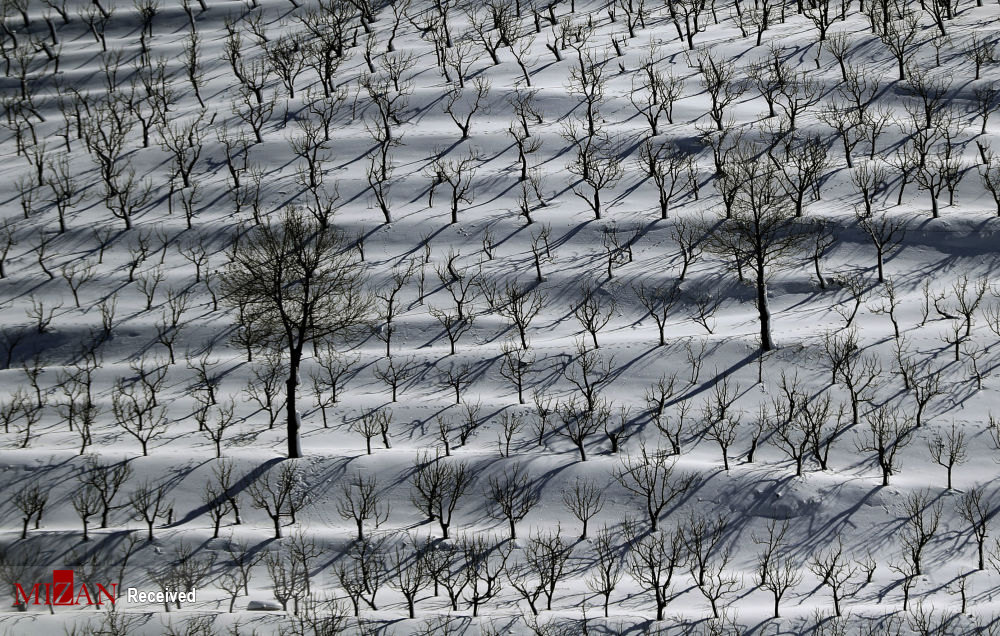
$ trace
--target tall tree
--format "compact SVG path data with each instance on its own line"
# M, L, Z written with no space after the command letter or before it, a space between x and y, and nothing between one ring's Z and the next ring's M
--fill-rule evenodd
M223 297L229 306L240 309L244 329L254 332L252 340L259 349L288 355L287 396L286 402L288 457L302 457L296 399L300 367L306 343L336 342L349 336L369 318L373 301L365 288L366 276L342 233L331 226L324 226L298 208L288 206L275 222L256 226L234 240L231 250L231 261L222 274Z
M767 283L776 269L784 265L809 239L808 231L804 225L796 223L793 201L784 193L777 168L768 162L760 160L754 146L745 146L726 168L726 172L739 173L737 189L729 217L722 219L718 231L712 233L707 244L708 249L733 259L742 279L744 269L750 269L755 284L760 327L762 351L772 351L771 318L767 294Z

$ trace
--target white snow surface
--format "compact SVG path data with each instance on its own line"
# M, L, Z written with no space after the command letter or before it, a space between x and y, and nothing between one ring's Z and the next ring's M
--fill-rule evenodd
M577 52L568 47L558 62L544 44L559 40L539 4L542 28L524 55L542 121L530 127L541 148L530 156L548 205L534 207L531 225L518 215L519 162L508 126L517 125L507 98L528 88L509 47L500 47L497 66L473 43L462 105L471 97L473 77L491 83L485 109L475 114L466 140L443 110L449 85L437 67L433 40L415 27L434 7L420 0L410 3L394 40L396 55L412 53L414 65L402 75L411 86L392 151L391 223L385 223L367 183L373 107L357 81L366 71L364 30L352 13L346 57L335 78L343 94L332 123L321 189L339 193L333 223L350 237L364 237L364 267L376 292L412 260L426 274L426 297L419 301L418 274L405 283L390 347L393 360L412 360L420 371L401 385L397 401L373 371L386 363L385 344L375 333L339 346L358 361L323 423L309 377L317 368L308 346L299 392L304 458L287 460L283 412L274 426L245 392L254 362L230 338L237 312L222 302L215 309L205 284L218 285L236 229L252 221L248 209L236 213L220 135L251 131L230 110L239 86L224 55L227 22L242 32L245 59L264 59L252 23L270 40L308 33L299 18L317 6L264 0L258 5L214 0L189 6L200 41L202 110L184 71L183 51L191 25L181 4L161 4L149 43L151 61L162 60L176 96L166 118L179 125L204 113L207 131L190 179L198 186L188 229L179 179L168 210L172 165L154 127L148 148L135 125L118 160L150 183L152 196L126 228L105 206L97 161L58 106L76 91L98 101L109 93L104 61L121 56L113 93L125 97L140 57L138 9L129 2L107 2L106 53L84 22L89 3L69 1L67 24L46 3L27 2L28 26L11 3L4 21L23 47L50 42L49 16L61 48L58 74L39 48L27 70L31 101L22 98L14 60L1 88L7 109L22 105L19 127L6 115L0 157L0 206L15 239L0 284L0 321L6 338L23 333L0 376L0 403L9 404L19 389L33 402L32 367L45 404L25 446L22 416L0 438L0 542L10 559L36 553L43 581L51 569L85 570L90 559L116 573L128 535L139 538L118 586L156 590L150 575L184 547L215 562L192 603L166 613L161 604L117 602L118 619L91 607L1 606L0 629L9 634L80 633L126 619L128 634L184 633L209 616L205 633L293 633L291 613L247 611L248 602L274 601L272 579L261 561L231 614L220 581L232 568L225 547L235 540L280 555L297 532L320 548L310 567L312 591L338 601L347 633L837 633L830 589L807 565L840 542L848 558L877 563L870 582L860 569L845 587L843 633L994 633L1000 562L997 522L990 522L985 569L977 570L975 537L957 510L963 495L980 486L991 516L1000 504L990 413L997 409L997 208L981 180L978 143L993 145L1000 121L982 122L973 111L975 89L994 85L1000 69L989 61L976 81L966 51L973 39L996 39L999 5L960 2L943 42L930 12L905 1L921 23L906 57L947 85L963 177L951 205L943 191L939 218L931 218L929 194L911 181L897 206L898 172L888 162L909 133L897 126L918 103L897 76L896 62L854 2L830 30L849 37L848 64L880 83L874 103L892 115L871 162L888 166L886 187L874 197L877 211L903 223L906 238L884 263L898 298L899 340L884 311L885 285L877 283L874 248L854 217L862 201L836 134L817 114L838 98L840 67L805 15L775 6L761 46L740 32L732 3L704 10L695 44L746 69L773 47L816 87L816 100L796 120L796 135L818 135L829 148L818 200L806 202L804 218L828 220L838 240L820 261L828 286L820 289L808 246L775 271L768 288L776 349L761 359L754 287L739 280L726 259L707 253L692 264L667 323L665 347L633 289L676 282L682 261L672 231L678 220L716 219L723 215L711 150L697 139L714 128L693 53L677 38L668 7L654 2L630 39L620 6L612 22L603 3L555 4L557 17L596 25L584 50L605 63L601 124L625 156L623 178L605 193L601 220L571 191L579 179L566 169L575 152L562 129L582 123L583 107L567 88ZM390 511L385 522L364 529L390 546L438 546L480 534L507 542L507 522L487 515L488 482L517 465L527 472L540 501L518 525L509 564L522 561L531 538L556 531L573 550L548 610L541 596L537 618L503 575L501 591L474 612L464 598L453 612L445 592L421 587L410 619L404 596L387 583L357 619L334 571L355 540L355 526L336 511L341 490L356 474L374 478ZM686 563L675 571L663 620L657 621L653 596L629 573L623 523L649 530L644 504L614 478L626 459L670 445L652 422L644 396L660 377L677 377L665 414L673 421L686 404L687 424L674 472L697 477L694 487L659 514L660 532L672 532L699 516L728 520L719 553L732 551L723 573L735 582L716 619ZM851 328L882 371L861 405L862 418L833 441L827 471L808 455L801 474L765 433L751 464L746 456L759 407L782 401L781 377L796 377L805 396L850 406L848 389L832 380L823 335L843 331L854 301L842 282L853 275L863 282L863 297ZM615 417L626 408L630 433L615 453L601 429L586 439L586 462L569 439L552 430L537 444L532 390L564 402L579 394L564 376L579 341L593 345L572 314L587 283L616 310L598 335L597 356L612 363L611 379L599 390ZM429 307L452 311L453 301L434 273L454 255L457 266L497 284L536 285L531 241L548 227L551 258L542 261L544 307L528 328L531 362L523 405L501 372L501 344L518 336L477 289L468 309L476 318L454 353ZM133 476L117 496L107 529L91 518L87 543L71 500L87 460L64 415L66 377L102 330L101 302L117 301L110 337L98 346L93 392L101 409L85 454L131 465ZM696 158L699 197L684 186L661 221L654 185L636 163L649 127L627 99L651 50L661 69L684 79L682 92L656 140L672 140ZM474 371L461 401L479 406L481 423L464 445L452 434L450 463L468 462L476 481L457 507L450 540L410 502L415 461L441 451L437 418L464 419L443 371L464 363ZM306 68L295 81L295 98L271 75L262 91L277 104L248 160L261 171L261 213L270 216L311 196L295 177L303 163L289 148L311 97L324 101L315 70ZM196 423L196 363L203 354L219 375L218 400L235 399L237 423L222 441L222 457L234 465L244 523L226 515L217 539L201 495L220 459ZM912 419L917 403L898 372L897 345L923 378L936 373L941 385L885 487L873 453L859 450L868 412L884 404ZM150 443L147 456L111 415L117 380L134 381L139 364L167 369L158 400L166 409L168 432ZM290 463L299 469L307 504L277 540L269 517L251 505L245 484ZM903 611L904 503L912 493L924 493L943 513ZM773 616L773 598L758 580L759 539L772 521L789 525L780 553L801 575ZM474 195L451 225L446 185L427 203L435 157L459 158L477 150ZM595 564L594 538L603 527L613 532L624 571L604 618L601 597L586 585ZM957 311L954 289L961 277L989 285L956 360L951 339L955 322L925 303L924 282L945 313ZM730 411L740 422L724 471L719 445L702 434L703 406L725 385L736 397ZM61 233L49 186L35 184L35 151L51 163L64 156L83 200L72 202ZM142 481L165 486L174 518L156 520L152 543L126 502ZM754 139L772 129L764 99L751 87L726 110L725 119ZM606 488L604 508L590 521L587 540L562 498L579 478ZM954 426L968 442L950 489L927 447ZM156 334L170 295L190 290L172 365ZM40 524L23 538L14 495L35 482L49 495ZM390 449L376 435L371 455L350 423L373 408L391 410ZM631 252L607 278L604 239L609 228L636 233ZM394 20L392 7L378 5L372 56L378 67ZM149 303L127 265L142 241L150 245L136 277L164 276ZM454 3L448 16L456 43L470 34L466 9L487 7ZM62 273L73 264L94 266L76 301ZM503 412L524 418L506 457L500 442ZM705 294L720 301L706 328L693 319ZM201 244L208 254L200 279L182 253ZM868 141L854 149L854 164L867 163ZM527 3L519 27L535 34ZM25 219L22 189L35 196ZM964 614L958 588L964 579L968 598ZM52 322L38 330L38 307ZM939 631L921 631L928 615ZM109 242L99 260L99 233Z

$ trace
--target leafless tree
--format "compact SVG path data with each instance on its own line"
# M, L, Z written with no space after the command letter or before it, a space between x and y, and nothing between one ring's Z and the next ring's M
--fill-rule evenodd
M447 93L445 97L444 109L461 132L461 140L467 140L469 136L473 117L485 107L484 100L487 100L491 86L489 81L482 77L478 77L473 80L474 95L467 107L467 112L461 112L457 106L462 99L465 89L457 86Z
M941 395L942 391L940 384L940 378L937 371L932 371L919 378L915 377L911 378L911 391L913 394L916 405L914 416L914 426L919 429L922 425L925 411L931 400Z
M454 513L460 501L470 490L476 478L467 462L463 461L456 462L446 461L439 457L432 459L425 455L418 462L412 480L414 491L411 498L416 506L428 515L429 519L438 521L444 540L449 538Z
M258 226L236 239L230 252L232 260L225 270L222 282L223 297L231 307L242 307L255 318L248 324L258 347L268 351L288 353L288 378L286 382L287 443L289 457L300 457L302 453L299 438L299 419L296 402L299 371L306 342L321 343L346 337L367 320L372 302L364 288L365 276L358 266L351 251L343 249L345 242L343 235L329 226L324 227L295 208L287 208L276 223Z
M647 138L640 147L640 153L638 164L647 177L652 179L657 189L660 214L660 219L666 219L671 199L689 182L684 173L687 166L688 155L679 149L674 143L667 141L657 143L651 138Z
M356 610L361 599L372 609L377 610L376 599L377 593L386 582L388 575L388 564L386 556L385 538L366 538L364 541L353 541L344 558L338 564L335 573L339 583L348 595Z
M991 508L988 500L983 501L986 497L985 488L981 485L976 485L964 493L956 506L959 515L969 526L977 542L978 570L984 570L984 546L989 530L989 525L995 512Z
M735 198L731 217L724 220L719 230L708 239L706 248L720 254L733 257L737 262L747 261L754 277L760 326L761 349L768 352L774 348L771 332L771 318L767 293L767 282L774 270L788 262L808 240L809 236L805 229L795 223L794 211L781 190L776 169L768 163L754 160L747 154L747 162L728 168L741 171L741 185Z
M546 601L546 609L551 610L552 599L559 583L566 575L572 548L564 543L558 529L547 532L537 531L529 536L524 552L524 562L508 565L507 578L511 585L528 603L533 615L538 616L537 599L544 594Z
M15 508L22 514L22 525L21 540L26 539L30 520L34 519L34 529L39 528L44 509L48 500L49 492L36 479L23 485L13 493L12 502Z
M101 528L106 528L108 524L109 512L115 507L113 501L123 485L128 481L132 474L131 465L123 461L116 464L101 464L95 455L91 455L86 458L84 472L79 477L81 484L84 488L92 487L97 491L101 502Z
M599 348L597 333L610 322L617 309L617 304L613 296L592 288L589 284L585 284L581 291L582 301L573 309L573 314L585 332L590 334L595 349Z
M525 404L524 387L525 381L535 357L508 339L501 346L501 352L502 358L499 370L502 376L513 384L517 390L519 404Z
M301 470L293 463L284 463L275 471L269 471L247 485L246 489L251 499L251 506L262 511L273 521L276 539L281 539L281 516L289 516L294 525L296 515L306 504L308 495L301 482Z
M412 357L403 358L396 356L385 360L383 364L377 365L374 370L375 376L391 388L392 401L396 401L399 390L403 383L417 372L418 368Z
M680 291L679 285L676 281L674 284L647 288L644 284L640 284L638 288L632 287L640 302L655 322L658 332L658 346L666 345L665 330L669 315L679 299Z
M669 123L673 124L673 104L681 96L683 88L683 81L669 72L665 73L656 67L652 52L648 57L643 58L638 85L633 77L632 89L629 94L630 101L635 109L646 121L650 127L650 137L656 137L659 133L659 122L661 117L665 117Z
M357 538L359 542L365 540L364 524L369 521L377 528L388 519L390 508L389 504L385 502L383 494L378 488L376 475L365 476L358 472L348 483L343 485L336 504L338 514L345 520L353 521L357 530Z
M156 520L162 516L167 516L168 511L172 511L172 503L166 500L166 488L164 484L154 485L147 481L141 484L130 494L129 503L134 518L143 520L147 525L147 539L150 543L154 540L153 527Z
M913 432L909 418L900 413L898 409L890 405L882 404L865 413L867 430L860 431L856 446L859 452L874 452L882 474L882 485L886 487L889 483L889 476L899 469L900 464L896 454L912 440Z
M83 536L82 541L89 541L88 526L88 521L90 517L95 515L101 511L102 507L101 493L93 486L88 484L74 491L71 501L74 509L80 518L83 528Z
M890 19L889 12L885 12L885 20L872 20L873 29L882 42L890 52L896 58L900 80L906 80L906 64L911 46L922 28L917 15L912 9L903 11L900 19Z
M360 360L359 356L347 356L338 352L328 342L316 350L316 361L321 370L314 376L314 381L318 382L318 386L329 393L331 401L336 404L349 376Z
M204 430L205 434L215 446L216 454L217 458L221 457L221 446L223 438L228 430L236 424L234 417L235 402L231 399L226 402L216 407L214 411L214 417L210 418L206 418L206 424Z
M144 457L148 454L149 443L165 435L168 429L168 423L165 406L157 405L155 386L142 381L127 383L120 380L117 384L112 403L112 411L116 424L140 443ZM144 373L140 378L145 378Z
M565 489L562 494L563 501L569 511L582 523L583 529L579 540L587 540L588 536L587 529L589 521L603 509L605 489L600 489L594 480L582 480L578 477L574 483L572 489Z
M587 587L596 594L603 596L605 617L607 618L611 595L615 590L623 575L624 569L618 548L615 544L615 534L606 527L598 531L593 543L593 547L595 554L595 571L586 581Z
M711 99L711 105L708 113L719 131L723 130L726 109L740 97L747 90L747 82L739 78L741 73L734 60L716 57L708 48L700 50L696 58L695 63L701 75L701 83Z
M589 192L577 183L573 188L573 193L585 201L595 215L595 219L601 219L602 210L601 192L616 185L623 175L622 159L618 145L604 137L590 137L576 145L576 155L567 168L570 173L579 177L589 190Z
M685 496L696 482L696 475L674 475L675 462L670 460L668 453L660 449L648 450L642 445L639 456L627 455L622 457L622 464L614 473L615 479L629 492L642 499L653 532L657 532L659 519L665 509L674 501Z
M433 194L433 188L438 185L447 185L450 191L449 195L451 216L451 224L458 223L458 212L462 203L472 203L474 198L473 183L476 172L476 165L482 161L476 148L472 148L467 155L454 159L448 159L442 156L435 160L432 165L431 170L433 181L431 188Z
M947 469L947 489L952 490L952 472L955 465L963 463L968 459L965 431L958 429L953 422L951 428L943 434L937 433L927 444L933 462Z
M851 580L857 572L857 566L844 555L842 542L838 536L836 544L824 553L813 555L807 566L812 573L821 579L822 585L829 587L833 598L835 615L839 618L842 614L841 603L843 598L854 594L857 590L851 590Z
M264 361L255 365L250 368L251 376L244 391L247 396L261 408L268 416L268 429L272 428L278 419L282 403L279 398L279 388L283 369L280 357L272 353L264 356Z
M508 522L511 539L516 539L516 531L515 524L523 519L538 504L540 496L537 490L532 487L530 475L523 469L520 463L514 463L510 468L505 468L501 476L488 476L488 486L485 492L487 500L487 512L493 519L504 519Z
M606 425L611 416L609 408L603 400L597 400L591 407L581 408L574 398L565 403L558 404L556 409L563 424L558 432L571 440L579 452L581 461L586 461L586 440Z
M484 603L497 595L500 589L500 576L506 573L507 563L513 548L513 542L502 542L495 538L480 534L460 539L460 547L464 561L464 571L469 583L465 587L465 597L471 608L473 617L478 616L479 609Z
M938 528L943 509L943 504L940 499L932 503L932 497L929 489L918 492L912 492L907 495L903 503L904 511L906 515L900 539L904 547L904 553L909 559L916 576L921 575L922 556L923 552L929 543L933 540Z
M429 582L429 574L425 557L418 547L412 545L412 538L409 539L410 547L405 543L396 547L389 557L389 567L391 574L389 585L401 593L406 601L410 619L415 618L415 604L417 595Z

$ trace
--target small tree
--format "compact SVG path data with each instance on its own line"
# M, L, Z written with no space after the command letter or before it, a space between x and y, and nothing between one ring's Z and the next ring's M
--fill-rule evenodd
M842 542L838 536L836 544L824 553L814 555L807 565L810 571L820 579L823 585L830 588L833 599L835 614L838 618L842 615L841 608L841 602L844 596L852 594L848 589L851 580L857 572L857 566L844 555Z
M988 500L984 502L985 494L985 488L981 485L976 485L964 494L957 504L957 510L959 515L969 526L977 542L978 570L984 570L984 546L989 530L989 524L995 512L990 507Z
M860 431L856 446L859 452L874 452L882 474L882 485L886 487L889 483L889 476L899 469L897 453L912 440L913 432L909 419L902 415L893 407L884 403L865 414L867 431Z
M939 500L933 503L930 490L909 493L903 502L903 506L906 516L904 520L901 541L904 547L904 552L908 557L913 567L914 573L919 576L922 572L922 555L928 544L933 540L939 525L943 509L943 503Z
M84 472L79 478L83 487L93 487L98 493L101 503L101 528L107 528L110 511L114 508L113 502L121 487L128 481L132 474L131 465L124 461L111 465L99 463L97 456L91 455L86 458Z
M376 475L366 477L358 473L346 484L342 486L340 495L336 504L337 513L344 519L353 521L356 525L358 541L363 541L365 537L363 527L365 522L371 520L376 529L389 518L390 508L389 504L383 502L383 496L378 488Z
M655 600L657 621L663 621L664 611L672 597L671 588L674 573L683 564L685 555L683 542L680 531L659 530L647 534L633 544L628 556L627 565L630 574L643 590L652 592Z
M131 494L129 498L129 505L132 509L134 518L143 520L147 525L148 532L147 539L150 543L154 540L153 527L156 520L167 513L168 509L172 512L172 504L166 501L166 488L164 484L160 484L154 487L150 482L146 481L139 485Z
M442 156L432 164L432 174L431 197L435 187L439 185L447 185L450 191L449 196L450 203L451 223L454 224L458 222L458 212L462 203L472 203L474 198L473 185L477 164L482 161L476 149L471 149L467 155L456 159L447 159Z
M577 155L567 168L571 174L579 176L581 181L586 184L589 192L576 185L573 188L573 193L585 201L599 221L602 217L603 205L601 199L601 192L616 185L623 175L622 160L618 146L601 138L589 138L584 142L577 144Z
M928 443L928 449L934 462L947 469L947 489L952 490L952 473L954 465L964 463L967 459L965 432L956 428L953 421L950 430L943 435L937 433Z
M39 528L43 512L48 499L48 491L43 488L38 481L32 481L16 491L13 496L12 502L22 515L22 526L21 539L26 539L30 520L34 518L34 525L35 529Z
M563 490L562 499L564 504L574 517L582 523L582 532L579 538L582 542L588 538L588 521L603 510L605 490L598 487L597 483L592 480L582 480L578 477L574 482L572 489Z
M490 517L497 519L506 519L509 525L510 539L516 539L516 529L515 524L523 519L539 502L540 496L537 489L531 487L531 477L522 467L520 463L516 463L511 468L505 468L500 476L488 476L488 486L485 492L487 500L487 511Z
M74 509L80 518L83 528L83 536L82 541L89 541L88 526L88 519L94 515L101 511L102 503L100 493L93 485L87 484L75 490L72 496L72 504Z
M622 457L622 464L614 474L615 479L628 491L642 499L648 516L652 533L657 531L659 518L668 505L682 497L691 489L697 479L696 475L674 476L675 462L669 459L669 453L660 449L649 451L642 445L639 456L627 455Z
M235 403L231 398L228 402L218 406L214 409L214 417L210 418L206 418L204 430L205 434L210 440L214 444L217 458L221 457L221 446L223 438L227 431L235 425L234 415ZM204 408L207 412L208 407Z
M767 292L767 282L777 268L788 262L808 240L809 234L803 227L795 222L795 213L781 187L776 168L768 162L756 160L746 147L742 153L739 162L730 163L725 170L738 174L739 187L732 205L732 214L723 220L719 229L708 238L706 248L719 254L733 258L739 268L746 262L753 275L756 291L756 301L760 326L761 349L768 352L774 348L771 332L771 317Z
M289 516L294 525L296 513L302 509L307 501L307 492L302 488L300 470L293 464L285 463L277 471L277 476L271 470L256 480L251 482L247 486L247 491L250 496L253 507L264 511L273 522L276 540L281 538L281 516Z

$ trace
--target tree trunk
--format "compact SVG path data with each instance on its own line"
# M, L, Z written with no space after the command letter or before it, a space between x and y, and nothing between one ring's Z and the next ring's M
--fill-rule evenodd
M301 351L293 348L290 353L289 374L286 384L286 401L288 458L300 458L302 454L299 433L300 426L296 410L296 393L298 381L298 374Z
M770 320L771 320L767 297L767 288L763 268L758 267L756 287L757 291L757 306L759 314L760 327L761 347L761 351L770 351L774 348L771 336Z

